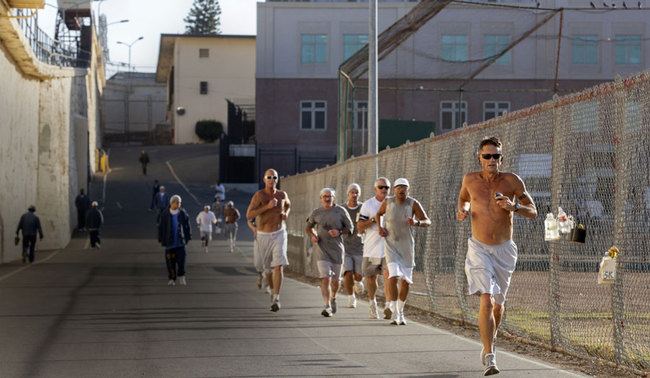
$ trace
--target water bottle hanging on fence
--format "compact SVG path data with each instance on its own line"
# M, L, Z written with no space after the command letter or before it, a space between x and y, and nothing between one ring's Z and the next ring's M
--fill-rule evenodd
M558 224L552 213L548 213L544 222L545 226L545 240L547 241L558 240L560 237L558 230Z

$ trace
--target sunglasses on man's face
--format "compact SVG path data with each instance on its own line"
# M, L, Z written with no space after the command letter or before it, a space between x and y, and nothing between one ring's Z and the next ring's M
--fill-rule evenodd
M502 156L502 154L498 153L494 154L481 154L481 157L486 160L490 160L492 158L496 159L494 160L499 160Z
M266 177L266 179L271 180L271 179L276 180L278 179L278 176L271 176L269 175L264 177Z
M390 188L390 186L383 185L380 185L376 187L381 190L386 189L386 190Z

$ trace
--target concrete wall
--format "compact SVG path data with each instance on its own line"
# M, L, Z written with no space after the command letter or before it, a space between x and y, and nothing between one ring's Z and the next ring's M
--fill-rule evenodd
M38 249L55 249L63 247L69 242L73 226L74 198L81 187L86 188L88 177L88 167L94 164L94 150L100 139L97 134L97 99L101 92L102 76L94 59L89 69L78 69L49 66L36 59L18 24L12 19L0 17L0 77L3 85L0 94L0 158L0 262L6 262L21 258L21 246L14 246L13 238L20 217L31 203L35 205L42 224L45 237L38 245ZM7 15L9 11L0 3L0 16Z

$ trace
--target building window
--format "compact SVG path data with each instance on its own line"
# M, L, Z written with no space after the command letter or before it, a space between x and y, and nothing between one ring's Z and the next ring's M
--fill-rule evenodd
M367 101L354 101L354 129L367 129L368 125L368 105Z
M458 128L467 120L467 102L463 101L461 104L460 123L458 121L459 112L458 111L458 101L443 101L440 103L441 117L441 126L442 130L449 130L453 129Z
M598 64L598 45L599 37L596 35L580 35L572 37L572 64Z
M467 40L467 36L463 35L442 35L442 60L449 62L462 62L467 61L467 51L468 47Z
M640 35L617 35L615 39L615 60L616 64L641 64L641 42L642 40Z
M201 81L200 84L200 94L207 94L208 92L208 82L206 81Z
M487 101L483 103L483 120L486 121L493 118L503 115L504 112L510 112L510 102L503 102Z
M199 58L208 58L209 56L209 49L206 49L202 48L200 49L199 50Z
M300 128L303 130L324 130L326 127L326 101L301 101L300 106L301 110L301 124Z
M489 59L507 49L510 44L510 35L484 35L484 49L485 59ZM501 65L509 65L511 62L511 55L509 51L495 61L494 64Z
M301 34L301 63L327 63L327 35L321 34Z
M369 42L368 35L364 34L345 34L344 37L344 60L348 59Z
M572 131L577 132L595 132L598 128L598 116L599 112L598 103L595 101L588 101L586 102L577 102L572 105L572 121L571 123Z

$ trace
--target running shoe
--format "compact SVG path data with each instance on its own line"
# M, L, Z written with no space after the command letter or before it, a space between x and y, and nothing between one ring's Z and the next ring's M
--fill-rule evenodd
M355 281L353 288L355 293L357 296L361 296L363 293L365 288L363 282L359 281Z
M168 281L168 286L175 286L176 282L175 284L175 280L171 279Z
M495 354L491 353L485 355L485 359L486 367L484 371L484 376L494 375L499 373L500 372L496 364L496 359Z
M183 285L187 285L187 282L185 276L181 276L179 277L180 279L180 284Z
M337 312L337 308L336 297L332 297L330 302L331 304L331 310L332 314L335 314Z
M391 310L389 306L386 306L384 310L384 319L393 319L393 315L394 315L393 311Z
M407 323L406 321L403 313L399 313L398 321L399 325L407 325Z
M279 300L274 300L270 308L270 311L275 312L279 311L280 307L281 308Z
M350 308L356 308L357 306L357 300L355 296L351 295L349 295L348 298L348 302L347 307Z
M390 324L393 325L399 325L399 313L397 312L393 312L392 315Z
M256 284L259 290L260 289L262 288L262 276L260 275L259 274L256 282Z
M331 317L333 313L333 308L329 306L327 306L322 310L321 315L325 317Z
M370 319L380 319L380 317L377 310L377 304L372 302L370 302L369 311L370 315Z
M485 355L486 355L484 347L482 347L480 355L480 358L483 365L486 366ZM496 349L495 346L496 342L497 334L495 333L492 344L492 353L494 354L496 353Z

